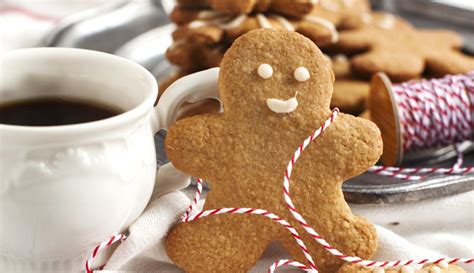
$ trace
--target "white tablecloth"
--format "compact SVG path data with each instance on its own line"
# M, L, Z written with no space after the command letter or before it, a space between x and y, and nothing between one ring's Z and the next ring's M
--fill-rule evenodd
M352 205L354 212L369 219L377 225L379 240L379 248L374 258L378 260L441 256L458 257L474 257L474 191L447 197L428 200L419 202L388 205ZM130 228L130 237L120 245L108 262L105 269L139 272L180 272L170 261L163 248L163 240L169 228L183 211L189 202L188 197L179 190L152 200L144 213ZM97 4L100 0L67 1L68 5L62 5L65 1L52 0L34 1L8 0L0 3L0 52L5 52L15 48L37 46L42 37L55 23L57 18L69 13ZM269 264L287 255L280 245L274 243L251 272L266 272ZM474 272L472 265L468 270Z
M379 238L379 247L373 260L401 259L435 257L474 257L473 229L474 225L474 191L453 196L412 203L388 205L352 205L353 211L358 214L366 217L376 224ZM106 265L105 270L119 270L127 272L183 272L174 266L166 254L163 243L166 234L169 228L178 218L190 201L188 197L182 192L176 191L151 201L150 205L140 218L130 228L130 237L120 245ZM269 248L260 261L251 272L266 272L270 264L282 258L288 257L285 251L279 244L275 243ZM474 272L474 266L466 267L470 272ZM289 269L281 272L300 272Z

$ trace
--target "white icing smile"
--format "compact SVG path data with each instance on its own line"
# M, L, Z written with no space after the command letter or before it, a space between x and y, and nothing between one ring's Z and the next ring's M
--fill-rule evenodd
M271 110L276 113L290 113L294 111L295 111L298 106L298 102L296 97L298 93L296 93L294 97L287 100L283 100L272 98L266 99L266 103L270 110Z

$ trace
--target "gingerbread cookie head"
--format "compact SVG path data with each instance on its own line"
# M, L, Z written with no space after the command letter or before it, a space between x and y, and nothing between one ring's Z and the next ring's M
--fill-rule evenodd
M221 70L219 80L221 96L226 112L230 114L249 115L289 114L296 115L300 112L310 112L319 109L328 109L332 92L332 86L335 79L329 63L318 48L308 39L300 35L295 35L287 31L271 30L263 31L254 31L249 35L245 35L236 40L232 47L227 51L221 63ZM235 92L246 92L236 97ZM245 100L240 99L243 94ZM288 45L282 48L282 44Z

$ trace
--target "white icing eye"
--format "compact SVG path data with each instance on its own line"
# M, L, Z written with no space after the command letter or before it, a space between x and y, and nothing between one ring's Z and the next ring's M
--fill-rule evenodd
M266 79L272 77L273 73L273 68L268 64L260 64L258 68L258 74L261 78Z
M294 77L297 81L302 82L304 82L310 79L310 73L307 68L303 67L299 67L295 69L294 73Z

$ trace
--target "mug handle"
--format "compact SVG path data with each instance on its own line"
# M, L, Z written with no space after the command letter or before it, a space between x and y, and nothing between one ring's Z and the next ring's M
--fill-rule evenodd
M218 80L219 68L212 68L186 76L176 81L168 87L161 97L155 109L154 133L162 129L168 129L172 124L176 122L177 117L180 106L185 102L193 103L205 99L214 99L219 100ZM158 171L155 182L155 192L159 192L159 195L163 195L172 191L179 190L187 187L190 183L190 177L182 172L176 169L173 164L170 162L161 166Z
M218 82L219 68L216 67L186 76L178 80L169 86L160 99L156 107L159 124L159 129L167 129L176 121L179 109L180 106L185 102L193 103L205 99L214 99L219 100L220 98L218 88Z

